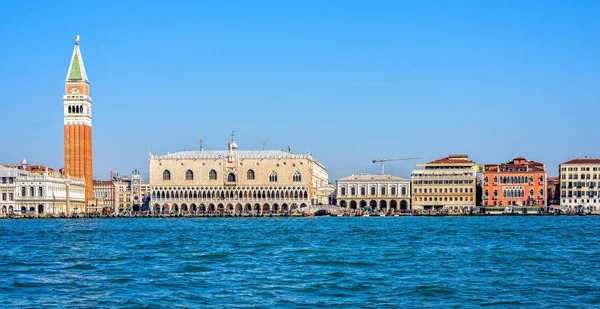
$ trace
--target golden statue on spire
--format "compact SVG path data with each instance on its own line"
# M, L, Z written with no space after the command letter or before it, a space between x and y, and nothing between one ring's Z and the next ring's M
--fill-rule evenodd
M79 41L79 35L76 35L75 38L77 44Z

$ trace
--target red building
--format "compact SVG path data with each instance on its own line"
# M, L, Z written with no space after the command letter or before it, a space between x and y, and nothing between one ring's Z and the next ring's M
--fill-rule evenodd
M91 110L92 100L90 96L90 87L80 50L77 36L68 72L65 83L65 95L63 96L64 108L64 173L71 176L85 179L86 188L85 193L86 202L93 197L92 158L92 117Z
M547 180L547 176L545 166L541 163L518 157L506 163L485 165L483 176L483 205L500 207L511 206L546 206Z

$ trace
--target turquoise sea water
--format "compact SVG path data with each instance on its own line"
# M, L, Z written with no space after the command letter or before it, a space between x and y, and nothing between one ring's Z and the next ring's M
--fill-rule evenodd
M193 307L216 308L247 307L270 308L320 308L477 307L580 308L600 306L600 217L397 217L345 218L324 218L122 219L76 220L0 220L0 308L24 307L97 308L188 308Z

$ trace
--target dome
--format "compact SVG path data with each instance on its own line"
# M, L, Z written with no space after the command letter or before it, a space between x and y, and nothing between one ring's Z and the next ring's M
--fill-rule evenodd
M26 159L23 159L22 161L22 165L28 165L28 163Z
M238 148L237 144L233 141L231 142L230 143L230 147L232 150L236 150Z

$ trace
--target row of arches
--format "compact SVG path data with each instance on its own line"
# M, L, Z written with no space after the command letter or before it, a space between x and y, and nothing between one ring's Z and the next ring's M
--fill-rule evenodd
M409 204L407 200L402 200L399 202L395 200L388 201L384 200L380 200L378 203L376 200L370 200L367 204L367 200L359 200L361 201L352 200L348 201L344 200L339 200L339 206L345 208L355 209L364 208L368 206L374 209L384 209L405 210L409 210Z
M68 106L68 113L71 114L82 114L84 113L84 109L83 105L80 105L76 106Z
M2 214L12 214L16 212L26 213L27 212L41 214L43 214L45 210L43 204L42 206L41 204L37 206L37 208L34 206L25 207L27 206L15 207L12 205L6 206L2 206L1 211Z
M152 200L163 199L178 199L195 200L199 199L208 200L241 199L308 199L308 190L304 189L288 190L220 190L204 190L200 191L192 190L160 190L152 192Z
M500 176L500 183L503 184L520 184L533 183L534 181L534 176ZM494 176L493 180L494 184L498 183L498 176ZM484 179L485 184L488 184L489 179L488 176L485 176ZM545 176L541 175L539 177L539 181L542 182L544 181L544 177Z
M297 204L299 203L281 203L265 203L261 204L257 203L244 203L246 204L239 203L235 204L229 203L228 204L222 203L197 204L193 203L189 204L184 203L180 204L173 203L173 204L166 203L162 204L155 203L150 210L154 213L167 214L217 214L221 213L238 214L253 214L276 213L287 213L295 211L309 206L305 203Z
M376 186L370 186L368 191L366 186L362 186L358 188L355 186L350 186L350 195L357 195L357 189L361 189L360 190L360 195L367 195L367 192L370 192L370 195L377 195L378 193ZM384 195L388 194L395 195L397 194L397 190L396 186L390 186L389 191L387 190L385 186L381 186L379 190L379 195ZM403 185L400 189L402 195L406 195L407 191L407 187ZM340 187L340 195L346 195L347 191L346 192L346 187Z
M505 188L503 191L503 198L523 198L525 197L525 193L524 189L520 188L511 189ZM529 198L534 198L534 193L535 193L533 189L530 189L529 194ZM544 195L544 189L540 189L539 192L539 197L543 197ZM485 190L484 194L484 198L487 199L489 195L489 190ZM494 198L498 198L498 190L494 190Z
M269 182L278 182L278 174L274 171L269 174L268 178ZM296 171L292 176L292 182L301 182L302 176L300 172ZM162 177L163 181L171 181L171 172L168 170L164 170ZM213 169L209 171L209 180L217 180L218 175L216 170ZM187 170L185 173L185 180L194 180L194 172L191 170ZM251 169L247 171L246 180L255 180L255 172ZM233 173L229 173L227 179L228 182L236 182L236 175Z

